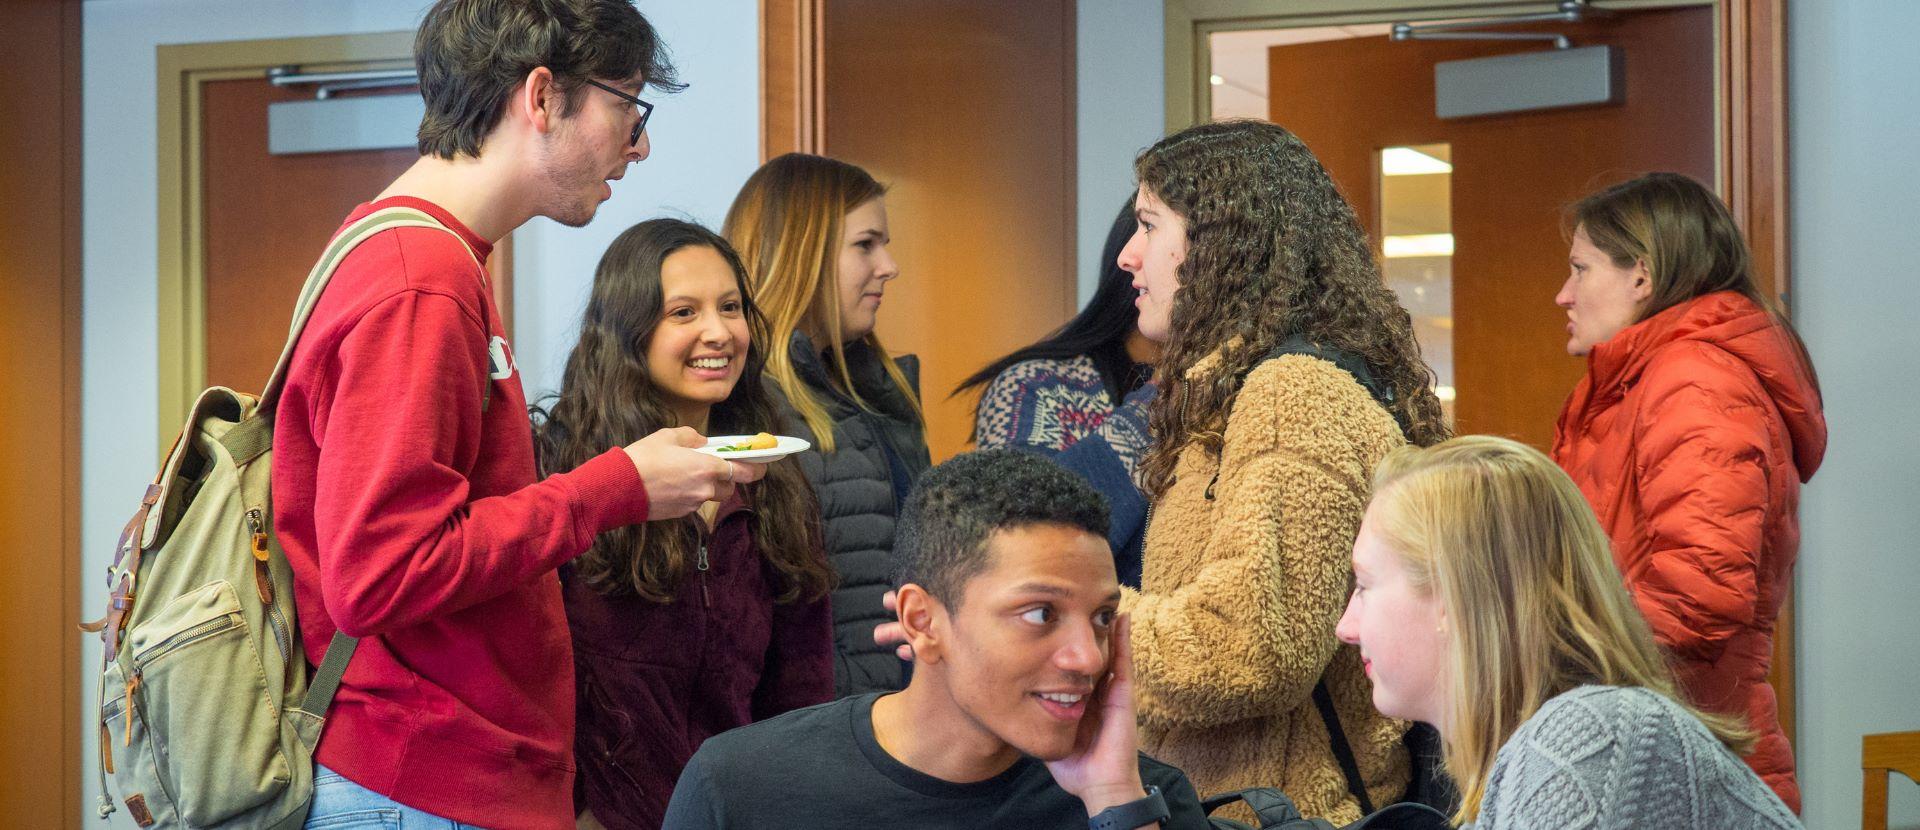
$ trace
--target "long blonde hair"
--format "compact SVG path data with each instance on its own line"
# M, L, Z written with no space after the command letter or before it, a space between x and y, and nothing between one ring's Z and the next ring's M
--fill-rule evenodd
M1684 702L1650 630L1629 595L1611 557L1609 540L1578 488L1545 454L1515 441L1488 436L1461 436L1428 448L1405 447L1389 455L1377 469L1368 520L1373 531L1399 555L1415 588L1439 596L1448 619L1448 710L1443 714L1444 760L1462 795L1456 824L1476 820L1497 750L1550 698L1585 684L1647 688L1681 703L1721 741L1742 756L1752 748L1753 735L1739 720L1701 712Z
M887 189L859 166L820 156L789 152L766 163L748 179L724 219L723 234L739 253L770 329L766 374L774 380L827 453L835 450L831 416L799 376L788 345L795 330L824 338L828 370L858 407L871 410L853 384L845 357L838 291L839 256L846 214L885 194ZM863 338L912 409L916 420L923 418L918 397L875 333Z

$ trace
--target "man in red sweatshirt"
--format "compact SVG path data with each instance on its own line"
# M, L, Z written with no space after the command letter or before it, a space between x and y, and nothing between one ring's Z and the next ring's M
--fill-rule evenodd
M354 816L441 819L440 827L572 828L573 663L556 570L609 528L683 515L763 473L762 467L725 461L687 449L704 443L691 429L663 431L542 481L537 477L525 397L483 267L493 243L536 215L577 227L589 221L627 166L649 155L643 87L680 88L653 29L628 0L440 0L426 13L414 47L426 113L418 134L422 157L373 201L355 208L347 222L392 205L423 210L453 232L411 226L382 232L354 249L334 275L297 346L277 414L273 479L274 525L293 569L304 646L317 663L336 631L359 639L318 748L315 801L309 821L333 826Z

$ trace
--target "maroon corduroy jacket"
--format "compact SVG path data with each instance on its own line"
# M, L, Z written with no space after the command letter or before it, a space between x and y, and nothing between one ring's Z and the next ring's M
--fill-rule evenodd
M658 829L683 765L709 736L798 708L832 699L834 650L828 598L774 604L779 578L754 545L750 506L737 494L720 507L705 546L707 568L690 570L671 603L657 603L629 594L609 597L587 586L569 567L562 570L565 604L574 645L577 697L575 810L590 810L610 830Z

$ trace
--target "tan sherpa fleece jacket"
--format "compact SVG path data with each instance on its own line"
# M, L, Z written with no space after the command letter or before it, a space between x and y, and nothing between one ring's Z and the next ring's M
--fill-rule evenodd
M1202 796L1260 785L1285 791L1306 815L1344 824L1360 817L1310 694L1323 674L1375 806L1398 800L1409 781L1408 759L1401 740L1407 724L1378 714L1356 649L1338 642L1334 631L1350 593L1352 545L1362 518L1373 467L1404 439L1391 415L1347 372L1315 356L1287 355L1266 361L1250 373L1230 413L1220 458L1191 443L1178 456L1174 482L1155 504L1146 538L1142 591L1127 593L1122 609L1130 613L1142 750L1184 770Z

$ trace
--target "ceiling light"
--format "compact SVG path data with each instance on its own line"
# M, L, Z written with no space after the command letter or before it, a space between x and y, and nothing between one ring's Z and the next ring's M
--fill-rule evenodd
M1382 174L1387 176L1436 174L1451 173L1453 168L1449 163L1409 147L1391 147L1383 150L1381 156Z
M1454 252L1454 240L1452 234L1425 234L1421 235L1384 236L1384 257L1389 258L1442 257L1452 256Z
M1441 402L1452 402L1456 400L1457 396L1457 390L1452 385L1436 385L1434 388L1435 395Z
M1220 74L1212 74L1210 77L1210 84L1216 86L1222 85L1225 83L1225 79Z

